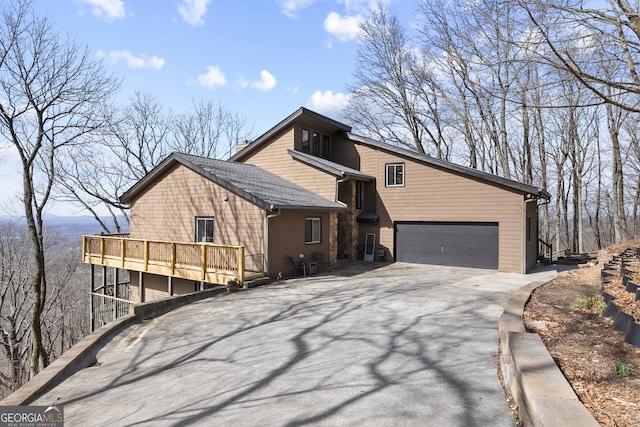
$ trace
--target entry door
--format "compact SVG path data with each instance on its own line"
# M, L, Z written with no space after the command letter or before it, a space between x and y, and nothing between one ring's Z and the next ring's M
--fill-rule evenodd
M196 217L196 234L195 238L196 242L203 242L214 243L214 217Z

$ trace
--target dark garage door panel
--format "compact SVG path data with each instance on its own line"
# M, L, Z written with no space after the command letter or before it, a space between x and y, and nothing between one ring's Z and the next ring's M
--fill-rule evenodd
M493 222L471 223L435 222L400 222L395 224L395 239L396 261L403 262L494 269L498 269L498 224Z

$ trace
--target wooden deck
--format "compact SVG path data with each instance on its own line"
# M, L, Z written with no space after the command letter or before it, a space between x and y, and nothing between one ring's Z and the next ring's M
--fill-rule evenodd
M84 235L83 240L83 263L121 268L128 270L148 273L216 284L226 285L229 280L236 280L243 284L245 281L266 276L262 271L257 271L263 266L254 266L249 271L246 267L244 246L235 246L217 245L209 243L197 243L173 242L132 239L125 235L89 236Z

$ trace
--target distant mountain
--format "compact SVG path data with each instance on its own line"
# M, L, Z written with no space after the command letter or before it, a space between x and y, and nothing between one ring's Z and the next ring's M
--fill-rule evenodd
M70 240L80 240L82 235L100 234L103 230L93 216L60 216L46 214L43 218L45 226L54 229L64 237ZM6 215L0 215L0 222L12 222L25 223L25 219ZM122 232L128 232L128 228L126 220L124 216L118 216L118 221L121 226L127 228ZM102 219L107 225L111 225L112 221L110 217L102 217Z

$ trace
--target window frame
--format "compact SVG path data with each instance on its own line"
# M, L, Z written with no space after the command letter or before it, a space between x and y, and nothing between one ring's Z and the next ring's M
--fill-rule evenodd
M311 144L311 154L312 154L319 157L320 155L321 134L320 133L316 131L312 131Z
M320 244L322 241L322 217L306 217L305 220L304 235L305 245L316 244ZM308 236L308 231L307 227L310 223L310 236ZM317 228L313 226L317 223Z
M195 234L194 238L195 242L200 243L215 243L215 216L195 216ZM200 227L199 223L203 220L205 229L204 232L206 240L204 241L201 240L199 234ZM211 235L210 237L206 235L208 231L207 223L209 222L211 223Z
M385 187L394 188L400 187L404 187L406 179L405 178L405 162L394 162L392 163L385 163ZM390 182L389 178L391 177L389 173L391 168L393 168L393 182ZM398 170L397 172L398 167L401 171L400 174L402 181L401 183L398 183Z
M328 159L330 155L330 136L325 134L321 134L321 143L320 156L326 159Z
M301 144L301 151L305 153L309 153L310 151L310 141L311 141L310 137L311 133L308 129L304 128L302 129Z

